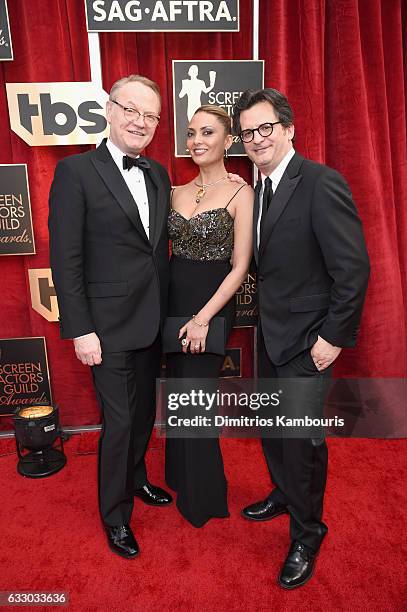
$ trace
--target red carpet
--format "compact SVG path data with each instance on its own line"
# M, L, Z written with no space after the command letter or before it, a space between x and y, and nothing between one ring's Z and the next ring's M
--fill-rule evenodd
M260 525L239 518L240 507L268 494L268 479L259 443L251 440L223 440L223 447L229 483L230 519L210 521L202 530L194 529L179 516L174 505L168 508L150 508L136 500L132 525L141 548L140 558L130 561L114 556L107 547L97 511L96 454L84 454L95 449L95 435L86 434L73 437L66 445L68 464L58 475L36 481L23 478L16 473L15 453L0 456L1 516L0 590L64 590L70 593L69 611L186 611L190 612L257 611L397 611L407 610L406 564L407 440L330 440L330 472L325 508L325 519L331 529L320 552L314 579L300 590L285 592L276 585L276 577L289 545L287 516ZM149 452L150 478L155 484L163 484L163 440L154 440ZM0 447L4 453L13 449L13 442L2 441ZM51 609L43 607L25 607L29 610Z

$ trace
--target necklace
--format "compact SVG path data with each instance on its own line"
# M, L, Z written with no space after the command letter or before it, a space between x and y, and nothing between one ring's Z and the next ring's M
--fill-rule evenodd
M194 181L194 183L199 189L196 194L195 199L196 203L199 204L202 198L205 196L207 187L212 186L228 178L228 175L225 175L225 176L213 182L201 185Z

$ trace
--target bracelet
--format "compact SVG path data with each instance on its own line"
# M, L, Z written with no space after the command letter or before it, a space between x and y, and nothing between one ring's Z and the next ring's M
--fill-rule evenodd
M196 314L192 315L192 320L194 323L200 327L208 327L208 322L205 322L201 323L196 320Z

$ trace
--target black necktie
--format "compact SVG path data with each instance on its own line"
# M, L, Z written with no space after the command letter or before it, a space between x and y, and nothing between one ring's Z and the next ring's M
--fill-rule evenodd
M273 195L272 182L268 176L265 180L263 195L262 202L262 213L260 225L260 244L261 244L264 232L265 227L266 217Z
M149 169L150 168L150 164L146 159L141 157L135 158L125 155L123 157L123 169L125 170L129 170L133 167L138 167L144 171L145 169Z

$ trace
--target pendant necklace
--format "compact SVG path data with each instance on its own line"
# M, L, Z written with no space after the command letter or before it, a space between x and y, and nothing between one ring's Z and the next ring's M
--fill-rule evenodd
M196 194L195 199L195 200L198 205L204 196L205 196L207 187L215 185L220 182L223 181L228 178L228 175L225 175L225 176L213 182L201 185L194 181L194 183L199 189Z

